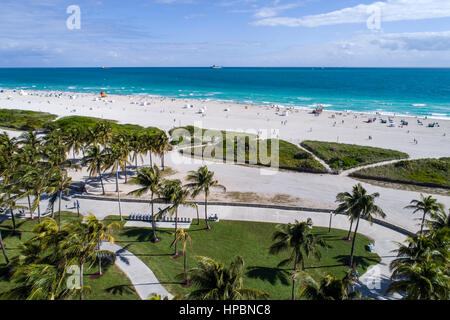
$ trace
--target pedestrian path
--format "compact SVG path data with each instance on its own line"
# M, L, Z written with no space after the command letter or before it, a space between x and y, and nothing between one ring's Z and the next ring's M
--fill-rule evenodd
M168 292L158 280L152 270L137 257L132 253L117 245L106 242L101 244L101 249L110 251L116 253L116 260L115 264L125 273L132 283L141 299L145 300L149 298L152 293L160 295L163 297L168 296L170 300L174 296Z

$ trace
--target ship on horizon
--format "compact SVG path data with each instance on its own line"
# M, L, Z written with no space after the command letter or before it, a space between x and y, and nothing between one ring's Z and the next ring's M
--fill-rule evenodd
M223 67L224 66L213 65L209 68L214 69L222 69Z

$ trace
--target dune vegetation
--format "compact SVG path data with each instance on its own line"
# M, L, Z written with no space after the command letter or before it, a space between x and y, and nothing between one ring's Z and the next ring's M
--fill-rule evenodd
M405 159L409 157L408 154L394 150L356 145L330 142L316 141L304 141L300 144L305 148L313 153L318 157L326 162L332 169L348 169L360 166L397 159Z
M371 179L390 182L409 184L428 187L436 187L450 189L450 158L442 158L440 159L429 159L407 160L385 165L361 169L351 174L354 177L366 179Z
M57 116L53 114L42 112L30 111L26 110L8 109L0 109L0 127L19 130L35 130L43 128L45 124L50 122L57 118Z
M169 132L172 137L172 144L178 145L182 148L180 152L185 155L189 156L214 159L239 164L248 164L262 166L277 166L282 169L320 173L325 173L328 171L310 154L302 150L296 145L286 141L277 139L258 139L258 135L237 132L210 130L196 128L192 126L182 127L185 131L176 131L177 127ZM278 157L272 153L272 146L278 145ZM272 155L278 160L277 164L273 162Z

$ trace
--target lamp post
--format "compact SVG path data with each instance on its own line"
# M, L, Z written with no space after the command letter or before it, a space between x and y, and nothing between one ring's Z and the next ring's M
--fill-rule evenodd
M328 232L331 232L332 218L333 214L331 211L330 216L329 224L329 228Z

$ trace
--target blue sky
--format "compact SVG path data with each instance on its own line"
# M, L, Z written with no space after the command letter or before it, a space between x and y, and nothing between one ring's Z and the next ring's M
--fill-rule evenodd
M27 67L168 66L208 66L214 64L229 66L263 66L406 67L450 67L450 0L219 0L215 1L197 0L69 0L38 0L2 0L0 4L0 67ZM81 28L72 30L65 25L69 15L66 9L71 5L77 5L81 12Z

